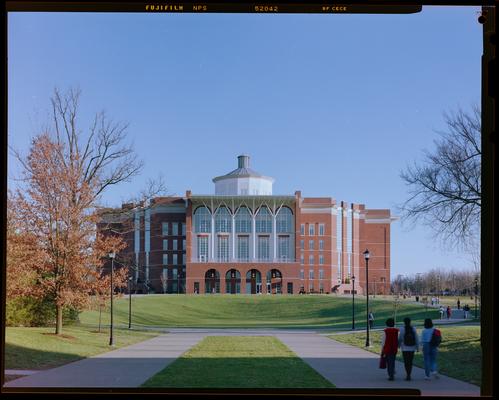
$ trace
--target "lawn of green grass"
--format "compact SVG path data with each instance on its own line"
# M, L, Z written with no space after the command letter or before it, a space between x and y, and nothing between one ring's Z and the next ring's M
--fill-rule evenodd
M481 382L481 370L482 366L480 342L480 326L438 326L438 322L437 327L441 330L443 339L438 351L437 364L439 372L445 375L480 386ZM357 333L330 335L329 337L340 342L348 344L365 349L366 333L364 332ZM370 336L372 347L366 349L372 352L379 354L381 350L381 331L371 331ZM414 361L414 365L419 367L424 368L422 351L415 353ZM400 350L397 355L397 359L403 362ZM419 334L421 331L421 325L415 324ZM404 370L398 373L405 374Z
M109 330L102 330L101 334L90 329L78 326L70 327L64 327L62 336L54 336L54 328L7 327L5 339L5 369L20 369L35 370L53 368L77 360L130 345L156 336L160 333L150 331L146 332L130 330L114 329L115 347L109 346Z
M188 351L163 370L144 383L142 387L199 388L333 388L333 385L297 356L275 337L263 336L245 336L241 337L223 336L208 336L204 340Z
M350 329L352 318L352 301L350 297L323 295L259 295L149 295L132 298L132 322L134 326L189 327L255 327L330 329ZM438 318L438 310L429 308L427 311L423 305L403 303L397 308L397 321L401 321L407 315L414 321L422 321L426 318ZM370 298L370 307L374 312L376 324L383 325L386 319L394 315L393 301L379 298ZM122 298L114 302L114 323L124 325L128 323L128 298ZM366 305L365 297L357 296L355 302L356 326L360 327L365 326ZM89 310L80 315L81 324L98 325L99 312ZM102 324L109 324L109 312L102 313Z

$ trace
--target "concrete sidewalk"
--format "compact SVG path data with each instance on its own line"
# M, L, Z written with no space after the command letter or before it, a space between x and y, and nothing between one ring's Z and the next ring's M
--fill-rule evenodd
M396 361L396 381L388 381L386 370L378 369L379 355L367 351L356 347L340 343L316 332L303 330L245 329L176 329L167 334L117 350L17 379L6 383L4 387L16 387L35 388L39 387L94 388L123 388L138 387L148 379L156 374L197 343L207 336L235 336L258 335L273 336L279 339L295 353L338 388L402 388L419 389L424 396L480 396L480 387L441 375L439 380L424 381L424 369L413 367L412 381L405 381L405 372L403 363Z
M171 363L183 353L201 340L206 335L197 333L185 333L181 335L163 335L123 348L78 361L73 362L57 368L43 371L5 383L4 387L23 387L36 388L40 387L103 388L124 388L137 387Z
M311 333L307 335L292 335L284 333L274 335L312 367L337 387L342 388L404 388L419 389L422 396L480 396L480 387L441 375L440 379L424 380L424 370L413 366L412 381L405 381L405 371L403 363L396 361L396 373L394 381L388 381L387 371L379 369L379 355L370 352L353 346L347 345L317 334Z

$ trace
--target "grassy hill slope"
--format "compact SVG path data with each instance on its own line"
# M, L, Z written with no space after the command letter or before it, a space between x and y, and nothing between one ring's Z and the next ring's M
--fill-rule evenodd
M350 297L336 297L323 295L290 296L246 295L149 295L132 298L132 325L137 326L182 327L229 327L254 328L258 327L279 328L350 328L352 323L352 301ZM397 322L401 322L404 317L408 316L415 321L422 321L425 317L438 318L438 312L434 309L425 310L423 305L401 303L397 311ZM376 298L369 301L375 316L375 325L383 326L386 318L394 316L394 302ZM128 298L124 297L114 301L114 324L128 324ZM365 297L355 297L356 328L365 327L366 311ZM98 324L99 311L84 311L80 316L81 324ZM102 314L102 324L109 324L109 307Z

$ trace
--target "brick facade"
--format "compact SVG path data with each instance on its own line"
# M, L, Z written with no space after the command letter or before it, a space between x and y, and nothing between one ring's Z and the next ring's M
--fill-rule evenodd
M394 219L388 209L366 209L363 204L353 204L327 197L302 197L300 190L292 196L254 195L217 195L195 196L189 190L184 197L171 197L155 198L147 205L124 204L112 220L99 224L102 230L111 222L116 230L121 230L128 247L120 253L121 265L130 268L130 274L133 278L133 291L140 293L264 293L282 294L315 293L351 293L354 276L356 293L366 293L366 280L364 250L369 248L369 294L388 294L390 286L390 225ZM257 216L264 207L268 210L273 226L269 233L260 233L255 230ZM243 206L251 217L251 231L236 232L235 222ZM209 230L196 232L194 213L201 207L211 220ZM276 229L280 210L288 208L287 214L294 226L285 232ZM216 211L222 207L226 208L227 219L224 231L214 231ZM261 240L265 243L268 258L260 259ZM224 247L224 258L220 258L221 241ZM252 178L258 179L258 174L249 169ZM197 242L207 253L201 256ZM245 258L238 253L243 243Z

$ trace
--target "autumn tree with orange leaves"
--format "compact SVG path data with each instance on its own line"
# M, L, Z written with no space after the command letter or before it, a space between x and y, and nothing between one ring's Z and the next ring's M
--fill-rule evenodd
M6 233L8 246L7 247L7 268L6 291L7 299L15 299L29 297L39 298L43 295L36 284L38 276L36 272L37 266L43 264L47 261L47 256L34 234L28 230L26 224L19 218L19 214L11 192L9 192L7 199L7 229Z
M131 146L124 145L127 125L111 122L103 112L97 114L88 134L84 136L76 125L80 92L72 89L63 95L56 89L52 102L54 131L41 134L33 138L28 155L24 157L14 152L23 167L22 185L9 198L11 233L8 248L9 259L7 279L11 278L10 295L22 295L23 284L14 275L23 274L30 284L26 286L34 296L44 296L52 301L56 310L56 334L62 333L62 312L65 307L81 309L87 305L91 295L109 291L107 279L103 269L107 254L111 251L118 252L126 246L119 234L104 234L96 229L100 217L96 211L99 197L107 187L128 180L141 170L142 164L136 157ZM115 277L116 287L125 286L127 270L117 270Z

